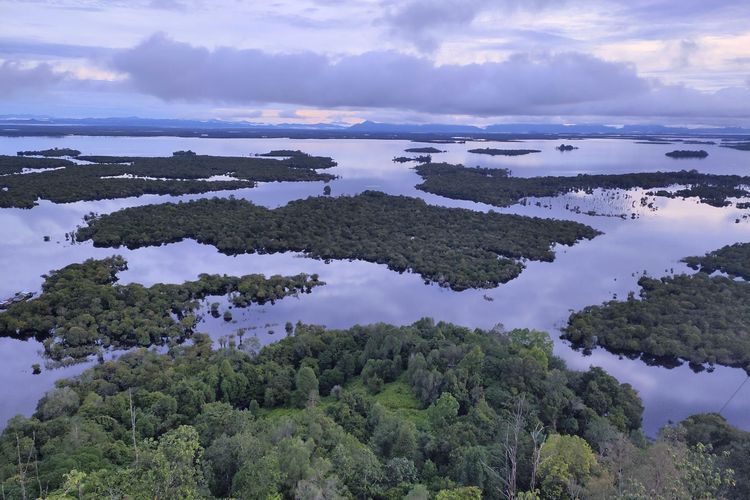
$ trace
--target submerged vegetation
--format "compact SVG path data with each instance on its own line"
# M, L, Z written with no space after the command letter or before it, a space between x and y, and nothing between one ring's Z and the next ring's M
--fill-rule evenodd
M599 233L586 225L572 222L431 206L419 199L366 192L354 197L318 197L295 201L276 209L268 209L243 200L215 199L175 204L164 204L130 208L91 220L76 233L79 241L91 239L96 246L136 248L178 241L188 238L216 246L222 253L229 254L297 251L318 259L358 259L386 265L397 272L411 271L419 274L426 280L458 290L468 288L493 287L517 277L523 269L520 259L552 261L555 255L551 248L555 243L571 245L584 238L592 238Z
M671 366L682 364L680 360L688 360L695 369L701 369L706 364L718 364L742 368L750 374L750 336L746 327L750 322L750 283L700 272L693 275L684 274L658 279L643 276L638 282L641 290L639 299L631 293L625 301L613 300L597 306L590 306L571 315L562 336L576 347L588 349L599 346L616 353L639 355L646 361Z
M492 148L486 147L488 148L483 148L471 149L467 151L470 153L481 154L495 156L518 156L541 152L541 150L525 149L500 149Z
M725 206L727 197L750 196L750 192L736 187L750 184L750 177L734 175L719 175L699 173L695 170L670 172L649 172L618 174L581 174L574 176L513 177L507 169L474 168L444 163L416 166L416 172L425 180L416 187L424 191L454 199L461 199L501 206L509 206L529 197L551 197L574 191L590 192L594 189L623 189L667 187L673 185L688 185L687 189L675 192L659 191L655 194L660 196L679 197L698 196L702 202L717 206Z
M320 165L326 162L311 156L299 163L299 159L280 160L260 158L226 157L194 155L179 155L170 157L78 157L102 164L96 165L82 165L64 164L65 169L29 174L15 174L0 177L0 207L32 208L38 199L45 199L56 203L129 197L147 194L161 194L180 195L252 187L254 182L295 181L329 181L336 176L316 172L312 166L305 166L301 163ZM0 165L23 166L25 161L44 160L35 158L25 159L18 158L16 164L4 156L0 161ZM213 176L231 174L233 180L215 181L206 180ZM128 164L118 164L127 158ZM41 163L36 162L36 168L40 168Z
M276 276L269 278L257 274L237 277L201 274L198 280L177 285L159 284L149 287L137 284L119 285L117 274L128 267L123 257L116 256L101 260L88 260L81 264L73 264L46 275L41 294L37 299L10 305L6 311L0 313L0 335L21 338L34 337L43 342L46 355L54 361L80 360L97 353L103 348L122 348L157 345L184 340L193 332L197 319L194 313L203 298L228 294L231 302L235 307L246 307L253 303L272 302L291 294L309 293L313 287L323 284L316 275Z

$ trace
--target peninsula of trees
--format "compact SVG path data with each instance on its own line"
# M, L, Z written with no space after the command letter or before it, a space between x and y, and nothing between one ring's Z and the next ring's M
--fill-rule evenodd
M687 257L682 260L693 269L701 271L710 274L719 271L727 274L732 277L740 277L746 280L750 281L750 243L735 243L710 252L703 256L697 256Z
M64 157L62 156L77 157L82 153L78 150L69 148L59 148L55 147L50 149L43 150L27 151L20 151L16 154L19 156L33 156L56 157Z
M260 158L179 155L170 157L78 157L101 164L95 165L76 165L64 160L36 158L0 157L0 169L12 174L0 176L0 207L32 208L40 198L57 203L129 197L147 194L164 194L177 195L246 188L253 186L255 182L294 181L328 181L336 177L332 175L316 172L312 166L302 165L309 162L319 166L329 161L310 157L300 161L294 158L283 160ZM54 165L66 168L30 174L20 174L22 168L49 168ZM212 175L230 175L235 180L207 181ZM120 164L123 160L130 163Z
M625 301L613 300L597 306L590 306L571 315L562 336L576 347L588 349L599 346L613 352L640 356L646 361L671 366L678 365L685 359L696 369L702 369L705 364L718 364L742 368L750 374L750 337L747 326L750 322L750 283L721 276L710 276L703 271L692 275L683 274L657 279L642 276L638 282L641 290L639 299L631 293ZM730 247L703 258L687 258L688 263L706 270L723 269L722 261L735 253L747 254L745 250L739 252ZM740 265L727 268L743 274L748 268Z
M56 169L62 167L72 166L75 164L69 160L53 158L31 158L19 156L6 156L0 155L0 175L15 174L21 173L24 169L33 170Z
M237 277L201 274L198 280L177 285L157 284L148 288L138 284L117 285L117 274L128 267L123 257L117 256L101 260L88 260L81 264L73 264L46 275L41 295L33 300L13 304L0 314L0 337L28 338L34 337L43 342L46 355L54 361L62 362L81 360L106 348L122 348L157 345L182 341L193 333L197 320L195 313L202 300L209 296L228 296L235 307L246 307L253 303L273 302L289 295L310 292L312 288L323 284L316 275L278 276L249 275Z
M215 198L175 204L170 203L130 208L92 219L77 234L78 241L93 240L95 246L136 248L174 242L189 238L214 246L223 253L231 255L245 253L304 252L307 256L319 259L358 259L385 265L397 272L411 271L420 274L425 280L458 290L469 288L493 287L517 277L523 269L522 259L553 261L553 244L572 245L581 239L590 239L600 233L587 226L573 222L432 206L419 199L373 192L366 192L354 197L317 197L296 201L275 209L269 209L241 200Z
M702 202L721 207L728 203L727 197L750 196L743 186L750 185L750 176L702 174L695 170L668 172L649 172L618 174L581 174L574 176L513 177L507 169L474 168L444 163L415 166L416 171L424 180L416 187L421 190L454 199L467 200L501 206L510 206L528 197L551 197L574 191L589 192L596 188L609 189L623 189L667 187L673 185L685 185L689 187L676 192L658 191L655 195L673 197L699 197Z

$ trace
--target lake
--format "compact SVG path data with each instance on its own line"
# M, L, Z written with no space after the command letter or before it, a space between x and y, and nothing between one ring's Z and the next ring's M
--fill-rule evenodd
M276 274L317 273L328 284L298 298L290 297L273 304L234 310L231 324L206 314L199 328L217 338L244 326L264 344L282 338L286 321L322 324L334 329L375 322L407 324L426 316L471 327L491 328L500 323L506 328L525 327L547 330L555 342L555 352L575 369L598 366L637 389L645 405L644 428L651 436L668 421L678 421L693 413L718 411L748 376L742 370L718 367L712 372L693 373L687 365L672 369L647 365L639 360L621 359L600 349L585 357L557 338L571 311L638 290L637 281L644 272L652 276L689 271L680 258L698 255L730 243L750 241L750 221L734 221L749 212L730 207L717 208L687 200L656 198L654 210L632 206L644 193L620 193L614 197L596 196L585 199L574 194L502 209L478 203L446 199L414 189L421 180L410 165L390 161L410 147L428 146L404 141L358 140L220 139L160 137L58 137L0 138L0 154L57 147L73 147L85 154L158 156L189 149L201 154L240 156L278 149L300 149L308 153L333 157L340 165L328 171L341 177L330 183L333 196L374 190L423 198L430 204L574 220L591 225L605 234L571 247L557 247L554 263L529 262L519 278L493 289L456 292L425 283L417 274L391 272L384 266L358 261L334 261L329 264L293 254L225 256L214 248L191 241L131 251L94 248L91 243L71 244L64 239L90 212L107 213L129 206L231 194L273 208L293 200L322 194L324 183L271 183L244 190L178 197L156 196L57 205L43 201L34 209L0 209L0 299L22 290L39 291L44 273L91 257L102 258L119 252L128 260L129 270L120 275L122 283L181 283L205 272L239 275L253 273ZM433 145L447 152L433 155L433 160L476 166L511 169L515 176L564 175L694 169L707 173L750 175L750 153L711 145L639 144L627 139L585 139L571 142L580 149L562 153L554 148L564 141L478 142ZM32 363L44 364L37 341L0 340L0 427L15 414L31 415L39 398L60 378L75 375L90 365L83 364L32 374ZM750 383L728 403L722 415L737 426L750 431ZM477 155L466 150L486 146L507 149L541 149L541 153L512 157ZM710 153L707 159L672 160L663 154L676 149L704 149ZM564 209L576 205L602 213L628 213L627 219L586 215Z

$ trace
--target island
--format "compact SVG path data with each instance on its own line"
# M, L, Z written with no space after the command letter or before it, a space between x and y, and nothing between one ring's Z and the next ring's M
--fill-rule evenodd
M310 292L315 287L323 285L317 275L275 276L269 278L256 274L237 277L201 274L197 280L177 285L157 284L147 288L138 284L119 285L117 274L127 269L127 261L119 256L98 260L89 259L81 264L73 264L45 275L41 294L35 299L11 304L5 311L0 312L0 337L35 338L43 343L45 355L54 361L63 363L82 361L106 348L120 349L141 346L163 345L183 341L193 333L197 322L196 311L200 306L200 301L209 296L228 296L234 307L247 307L252 304L272 303L287 296Z
M558 149L556 150L563 152L572 151L580 148L577 147L572 145L561 144L555 148Z
M80 155L81 151L75 149L69 148L59 148L55 147L50 149L30 151L21 151L17 152L17 156L32 156L55 157L61 157L65 156L72 157L76 157Z
M432 159L431 155L427 154L428 155L422 155L415 157L406 157L404 156L394 157L392 161L397 163L401 163L414 162L426 164L427 163L431 163Z
M315 181L331 181L335 175L317 172L314 168L320 168L330 160L313 157L280 160L265 158L179 155L168 157L80 157L98 165L76 165L71 162L43 164L39 161L62 162L67 160L35 158L0 157L0 169L12 174L0 177L0 207L32 208L41 199L62 203L86 200L97 200L140 196L146 194L179 195L251 188L258 182ZM22 169L32 166L36 168L49 167L53 165L66 167L58 170L40 171L31 175L21 173ZM211 180L212 176L226 176L219 180Z
M442 153L446 151L433 147L415 147L411 148L408 148L403 151L413 153L433 154Z
M441 163L415 166L416 173L422 177L423 182L417 185L417 189L453 199L469 200L499 206L510 206L530 197L552 197L575 191L591 192L595 189L648 189L678 185L690 186L675 192L662 190L648 194L669 197L698 197L701 202L720 207L729 204L727 198L750 196L744 186L750 185L750 176L703 174L695 170L668 172L648 172L617 174L581 174L574 176L513 177L508 169L471 167Z
M486 147L488 148L482 148L472 149L468 150L469 153L489 155L492 156L518 156L541 152L541 150L527 149L498 149L492 148Z
M671 158L677 159L698 158L704 158L708 157L708 153L704 150L677 150L665 153L665 155Z
M273 210L238 199L206 199L177 204L171 203L129 208L91 219L76 234L78 241L92 240L95 246L139 248L190 239L215 246L221 252L230 255L246 253L304 252L307 256L321 260L342 259L358 259L385 265L394 272L416 272L427 281L457 290L494 287L518 277L524 266L521 259L550 261L554 260L553 244L572 245L580 240L593 238L601 233L587 226L576 222L432 206L420 199L368 191L356 196L315 197L294 201Z
M610 351L640 357L649 362L674 366L686 360L697 370L716 364L741 368L750 373L750 336L747 332L747 326L750 322L750 283L711 273L721 271L736 276L750 276L750 244L735 244L718 250L701 257L688 257L684 260L690 267L701 270L695 274L683 274L657 279L644 276L637 281L642 290L638 299L631 293L625 301L613 300L597 306L591 306L572 314L562 336L578 348L590 349L598 345Z

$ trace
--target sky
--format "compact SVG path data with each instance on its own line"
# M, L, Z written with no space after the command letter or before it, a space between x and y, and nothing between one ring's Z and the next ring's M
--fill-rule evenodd
M81 118L121 116L237 120L270 123L354 123L364 120L404 123L460 123L481 125L512 122L557 123L657 123L681 125L750 125L750 0L106 0L0 0L0 115L38 115Z

